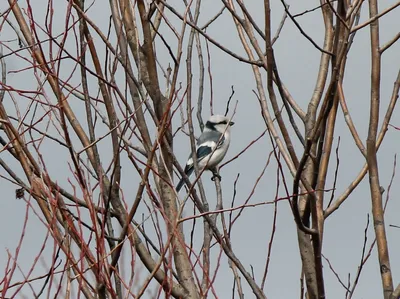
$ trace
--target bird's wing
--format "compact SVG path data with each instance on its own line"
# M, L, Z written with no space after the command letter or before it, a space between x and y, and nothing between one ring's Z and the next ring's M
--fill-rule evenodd
M216 149L220 148L223 144L225 140L225 139L224 135L216 131L207 131L209 132L205 132L199 137L198 141L198 145L196 153L198 161L202 160L205 157L210 154Z
M205 144L213 142L213 143L218 144L218 149L223 144L225 139L223 134L217 131L206 131L205 133L204 131L198 139L197 144L198 148L204 144Z
M208 132L203 132L197 141L197 147L196 154L198 163L203 159L209 155L214 151L223 145L225 139L224 135L216 131L206 131ZM184 171L188 177L194 171L193 164L192 153L188 158ZM177 193L181 189L184 184L184 180L181 179L176 188Z
M198 162L199 162L214 151L223 145L225 139L223 135L223 134L220 133L216 131L206 131L208 132L203 132L197 141L197 145L196 154ZM191 154L188 158L187 164L186 165L185 170L188 170L193 167L193 163L192 156Z

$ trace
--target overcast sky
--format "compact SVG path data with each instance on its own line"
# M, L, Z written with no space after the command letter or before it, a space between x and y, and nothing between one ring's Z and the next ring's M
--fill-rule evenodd
M233 84L235 91L233 101L239 101L234 119L236 124L232 129L232 140L227 159L234 156L265 130L265 125L261 117L259 103L252 90L256 88L251 67L234 59L210 44L211 69L213 80L214 113L223 114ZM367 217L371 210L368 179L364 179L360 186L349 198L325 223L323 254L328 258L343 281L347 282L349 272L352 282L359 265ZM320 53L300 33L288 18L274 47L281 79L304 110L312 94L319 65ZM278 205L278 219L269 272L265 290L269 299L298 298L301 266L294 220L287 201L281 201ZM369 26L357 32L348 60L344 82L344 89L349 109L362 140L366 140L368 130L370 83L370 59ZM261 281L272 225L273 205L266 205L255 208L247 208L234 226L232 236L232 248L249 272L253 266L257 282ZM269 137L265 136L238 159L227 165L221 170L224 201L225 207L229 206L232 198L234 180L240 174L237 186L236 205L243 204L249 196L255 181L261 174L272 149ZM3 270L7 262L8 250L14 255L20 236L26 211L26 202L15 199L15 186L0 178L2 197L0 204L0 222L2 241L0 248L0 266ZM352 139L339 108L334 144L335 150L340 136L339 156L340 160L339 173L335 198L342 193L357 175L365 161ZM399 179L396 175L390 194L390 199L386 214L386 230L388 237L394 285L400 284L400 229L389 227L389 224L400 225ZM46 229L31 209L23 244L18 260L25 272L30 268L46 236ZM400 65L400 42L385 52L382 59L381 104L381 117L385 112ZM390 128L379 152L380 182L386 190L392 174L395 155L400 152L400 132ZM353 298L382 298L381 282L376 251L375 249L362 274L358 288ZM241 55L245 56L230 15L226 12L207 29L207 33L226 47ZM43 147L44 155L49 173L65 187L70 188L67 180L71 175L68 165L60 160L59 147L50 141L47 147ZM276 162L272 158L249 203L255 203L274 200L276 191ZM298 19L303 28L319 45L323 45L323 22L319 10ZM399 7L380 20L380 38L382 44L392 38L400 29ZM224 258L215 284L219 298L231 298L232 274ZM324 271L327 298L344 298L345 291L324 262ZM35 89L36 85L31 72L9 73L7 84L16 88ZM107 33L109 14L108 6L99 1L90 9L89 16ZM189 137L179 133L175 141L175 151L183 166L190 149ZM203 24L223 6L216 0L203 0L199 24ZM245 1L255 20L263 27L263 1ZM125 195L135 194L137 186L131 183L131 164L127 162L122 183ZM293 14L319 5L317 1L287 1ZM41 22L45 18L46 0L31 1L36 21ZM281 1L272 1L273 30L277 28L283 13ZM172 61L165 47L157 41L157 56L162 66L167 67ZM215 206L214 184L206 173L203 180L211 207ZM6 59L8 71L21 69L26 65L21 58L11 56ZM60 2L56 4L55 32L61 32L64 27L64 11L58 12ZM209 117L210 85L206 79L203 118ZM0 42L10 41L16 36L6 24L0 34ZM333 153L328 177L327 188L332 187L336 159ZM105 142L99 144L103 155L111 159L111 148ZM368 233L368 249L374 237L371 215ZM400 126L399 108L393 114L391 125ZM162 25L161 30L168 41L172 39L172 32ZM397 1L379 1L380 11ZM1 151L0 157L15 166L8 154ZM252 298L252 292L244 282L245 298ZM361 16L361 23L369 17L366 5ZM181 68L180 81L185 85L185 69ZM198 71L194 62L194 84L197 84ZM179 11L183 12L183 4L175 0L170 3L178 5ZM44 251L50 254L53 248L50 241ZM8 7L4 0L0 5L1 13ZM18 49L17 41L6 43L13 48ZM38 276L46 271L40 267L34 271ZM38 262L47 269L46 259ZM8 94L5 100L7 105L12 105ZM193 211L187 208L184 213L189 216ZM220 249L213 247L214 258ZM177 19L171 18L172 24L179 24ZM285 196L284 190L280 189L279 196ZM191 225L186 225L185 229L188 233ZM93 83L93 93L98 88ZM66 60L65 68L71 67ZM197 135L199 130L196 122Z

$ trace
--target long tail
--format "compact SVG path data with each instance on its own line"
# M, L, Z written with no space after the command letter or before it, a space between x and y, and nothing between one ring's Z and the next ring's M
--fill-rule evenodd
M183 186L184 184L185 183L183 178L182 177L178 184L176 188L176 190L178 193ZM193 170L193 166L187 169L185 169L185 174L189 177L192 173L194 169Z

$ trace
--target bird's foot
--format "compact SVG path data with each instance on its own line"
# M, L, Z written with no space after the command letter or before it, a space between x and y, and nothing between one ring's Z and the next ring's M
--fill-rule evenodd
M221 176L217 173L213 173L213 175L211 179L213 181L215 181L216 178L218 178L220 182L221 180Z

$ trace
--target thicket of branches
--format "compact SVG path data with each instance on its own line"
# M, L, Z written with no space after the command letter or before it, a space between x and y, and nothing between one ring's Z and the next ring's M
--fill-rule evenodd
M387 41L381 41L379 22L399 6L400 2L378 9L378 0L355 0L321 1L319 6L296 12L283 0L275 15L282 13L281 21L273 23L270 0L260 1L250 9L246 0L215 0L215 11L203 11L201 0L166 1L116 0L91 2L75 0L65 2L8 0L1 5L0 31L12 32L13 40L1 39L0 150L1 190L16 190L16 197L26 202L26 218L19 243L9 252L0 286L1 298L17 298L24 293L37 298L44 294L69 298L131 298L148 297L201 298L210 297L267 298L268 292L265 286L273 246L278 202L289 202L297 229L298 249L302 267L298 289L301 298L326 298L324 273L331 270L336 275L346 298L352 298L367 259L378 259L383 298L400 298L400 278L392 277L385 226L383 191L377 154L390 124L399 94L400 73L394 78L382 77L382 56L399 40L400 32ZM187 136L193 151L196 143L194 132L201 128L213 107L204 89L212 79L210 47L252 70L255 84L246 91L257 99L266 137L273 147L266 163L275 160L278 180L275 197L250 203L251 193L247 200L238 204L224 200L221 181L216 177L214 190L205 192L199 170L190 181L175 154L174 141L180 135ZM359 186L364 178L369 180L371 212L376 241L363 243L361 261L354 277L343 283L328 260L323 259L324 224ZM319 65L318 72L309 77L316 84L311 98L305 103L296 98L282 80L283 69L278 66L274 50L275 42L285 37L281 30L289 23L297 27L299 39L306 39L314 48ZM370 65L370 99L362 103L370 108L367 140L363 141L352 118L358 112L349 110L344 86L346 67L355 37L360 30L369 31ZM257 208L266 205L275 210L269 237L261 236L268 244L267 256L259 262L265 266L261 277L256 276L231 245L232 227L247 207ZM344 120L365 163L358 175L341 194L335 193L338 164L334 146L339 116ZM45 234L42 248L29 268L19 263L18 254L23 246L29 246L23 240L30 212L43 223ZM238 52L224 45L208 31L223 14L232 20L220 29L242 43L242 51ZM300 17L311 13L318 14L323 18L324 38L322 42L312 37L301 25ZM229 264L233 279L231 290L220 290L214 281L220 276L219 266ZM394 83L391 98L382 106L380 97L382 79ZM231 101L225 98L228 116L235 118L235 97L232 89ZM56 156L61 173L48 172L49 156ZM185 178L186 192L175 193L176 178ZM93 17L98 10L107 11L110 18L100 23ZM9 82L9 74L17 74L27 82ZM368 10L370 17L360 22L361 9ZM251 143L233 157L240 159ZM43 256L43 249L52 247L50 256ZM38 269L46 269L43 275L31 274ZM24 66L13 70L12 60ZM261 12L256 17L253 11L256 5ZM258 180L253 183L253 191L257 188ZM37 11L47 12L41 18ZM127 176L129 184L121 183Z

